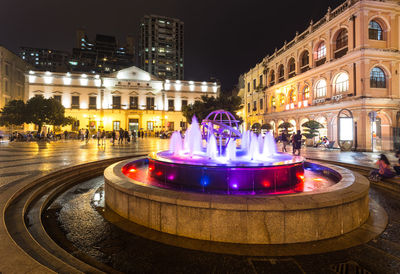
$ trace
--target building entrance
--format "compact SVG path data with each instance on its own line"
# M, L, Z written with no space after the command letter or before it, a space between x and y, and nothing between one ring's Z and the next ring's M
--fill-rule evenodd
M137 119L129 119L129 122L128 127L130 132L134 131L137 132L138 132L139 126L139 120Z

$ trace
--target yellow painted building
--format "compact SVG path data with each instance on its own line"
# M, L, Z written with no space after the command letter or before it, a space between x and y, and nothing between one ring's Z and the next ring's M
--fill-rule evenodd
M277 135L280 123L289 122L294 126L293 130L299 129L304 131L301 125L308 120L316 120L323 124L324 128L320 130L320 136L326 136L337 145L350 145L354 149L364 151L396 150L400 145L400 6L398 1L348 0L333 10L328 9L326 15L317 22L311 22L308 28L301 33L297 33L292 41L285 43L283 47L264 59L244 75L243 101L245 106L245 126L249 129L255 124L270 124Z
M187 122L181 111L184 105L192 104L203 95L217 97L220 87L217 83L203 82L162 80L136 67L130 67L106 76L84 74L60 73L30 71L26 74L29 98L38 95L42 95L46 98L53 97L61 102L66 109L66 116L72 116L78 121L73 125L62 128L61 130L76 131L82 128L88 128L92 130L103 129L107 131L117 130L121 128L131 131L143 130L152 135L156 132L163 131L184 130L187 126Z

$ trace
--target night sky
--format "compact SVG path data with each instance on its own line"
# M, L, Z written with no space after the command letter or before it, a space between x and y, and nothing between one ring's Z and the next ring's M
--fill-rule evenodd
M281 48L285 40L290 41L294 36L296 31L303 32L311 20L317 21L325 14L328 6L334 8L345 0L261 1L251 0L246 1L230 0L202 0L198 1L180 0L153 0L139 1L117 0L71 0L67 1L53 0L39 0L33 1L13 0L3 2L0 11L0 43L14 52L21 46L39 47L71 51L75 44L76 29L82 27L86 29L90 39L94 39L96 33L114 35L123 43L127 34L131 34L138 40L139 19L146 14L154 14L180 18L185 24L185 80L208 80L213 76L221 81L223 90L231 90L236 83L240 74L247 71L268 54L272 54L275 48Z

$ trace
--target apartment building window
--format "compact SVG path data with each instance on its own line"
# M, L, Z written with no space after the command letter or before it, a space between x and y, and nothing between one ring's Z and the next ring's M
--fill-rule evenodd
M153 97L147 97L146 100L146 109L149 110L154 110L154 106L155 98Z
M249 93L250 91L250 83L247 84L248 90Z
M326 46L324 42L321 42L318 47L315 53L316 65L317 66L319 66L325 63L326 59Z
M97 109L97 97L95 96L90 96L89 99L89 109Z
M249 102L248 105L248 113L250 113L251 107Z
M302 73L308 70L309 70L309 53L308 51L304 51L301 56L300 65L300 70Z
M377 22L373 20L371 20L369 24L369 39L374 40L383 40L383 31L381 25Z
M138 109L138 96L130 96L129 108L132 109Z
M60 103L61 103L61 95L54 95L53 98L54 100Z
M303 91L303 100L307 100L310 96L310 90L309 86L306 86Z
M318 98L325 97L327 93L327 86L326 81L322 79L318 81L315 87L315 98Z
M253 104L253 111L257 111L257 101L254 101Z
M272 96L271 99L271 106L274 110L276 107L276 100L274 96Z
M278 82L283 82L285 80L284 77L284 68L283 64L281 64L278 69Z
M115 109L121 109L121 96L113 96L112 99L112 108Z
M338 74L335 80L335 92L338 93L347 92L349 88L349 78L347 73L346 73L343 72Z
M174 99L169 99L168 102L168 111L174 111L175 107L174 109Z
M346 29L341 29L343 30L340 30L338 35L336 39L336 43L335 52L334 51L335 58L339 58L347 54L348 48L348 33Z
M5 85L4 83L5 87L5 92L8 93L9 89L8 85L8 81L6 80L4 80Z
M274 70L271 70L270 75L270 80L269 85L272 86L275 84L275 74Z
M182 100L182 111L183 109L183 108L187 106L188 104L188 100Z
M257 85L256 87L256 79L253 79L253 89L256 89Z
M261 111L263 108L263 99L261 98L259 102L260 108Z
M259 78L259 85L262 86L263 86L263 75L260 75Z
M375 67L371 70L370 75L370 87L373 88L386 88L386 77L384 72L381 68L377 67Z
M120 130L120 121L113 121L113 130L117 131Z
M153 131L154 127L154 122L152 121L148 121L147 124L147 130L149 131Z
M80 100L79 96L72 96L71 99L71 108L74 109L79 109L80 105Z
M295 90L293 89L289 91L289 97L290 103L295 103L297 100L297 94Z
M294 58L292 58L289 60L288 69L289 67L288 77L291 78L295 76L295 62Z

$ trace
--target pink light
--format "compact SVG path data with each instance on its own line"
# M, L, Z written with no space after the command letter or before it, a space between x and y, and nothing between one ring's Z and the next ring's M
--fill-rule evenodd
M168 180L172 181L173 179L174 181L175 177L174 175L169 175L168 178Z
M237 184L233 184L232 187L234 188L238 188L238 185Z

